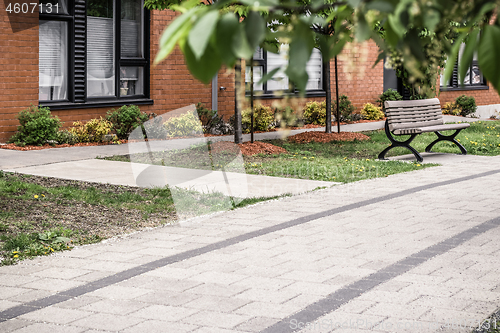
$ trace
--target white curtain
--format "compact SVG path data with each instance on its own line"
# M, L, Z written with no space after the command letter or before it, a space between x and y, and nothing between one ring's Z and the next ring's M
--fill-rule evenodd
M87 97L111 96L115 96L115 84L114 75L115 71L114 62L114 39L113 18L108 18L88 16L87 19Z
M67 99L68 73L67 46L67 33L68 27L66 22L56 21L41 21L39 27L39 100L62 100Z

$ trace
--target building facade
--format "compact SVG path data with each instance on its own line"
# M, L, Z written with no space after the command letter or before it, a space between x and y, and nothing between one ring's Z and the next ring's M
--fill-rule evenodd
M18 125L17 114L31 105L45 105L69 127L76 121L85 121L105 115L111 109L130 104L137 104L143 112L161 114L190 104L203 103L208 108L217 109L219 113L227 118L234 113L235 80L233 70L222 69L211 85L205 85L192 78L184 63L182 54L177 48L163 63L153 66L151 62L158 50L158 42L164 29L177 15L171 11L150 11L143 9L143 0L43 0L37 3L6 1L0 3L0 142L6 142L15 132ZM339 58L338 69L339 93L347 95L358 110L367 102L374 102L387 86L394 85L394 79L381 63L373 67L378 54L377 46L371 42L361 45L349 45ZM439 96L442 102L450 101L462 94L474 96L478 105L489 105L500 104L499 95L476 72L476 68L471 68L469 85L464 88L456 85L456 80L450 83L451 88ZM296 94L285 77L278 75L274 80L256 88L258 102L266 104L281 100L285 95L293 99ZM301 103L311 100L323 100L326 94L321 58L316 51L308 66L310 80L306 97ZM262 75L280 63L280 58L260 52L256 56L255 77ZM332 61L331 90L335 97L335 78Z

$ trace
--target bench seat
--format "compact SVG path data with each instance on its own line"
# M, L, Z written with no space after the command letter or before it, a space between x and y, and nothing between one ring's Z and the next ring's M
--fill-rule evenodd
M385 159L385 154L394 147L404 147L410 150L415 156L418 162L422 162L423 158L410 144L415 137L419 134L429 132L433 132L439 137L425 148L425 152L430 152L433 146L440 141L448 141L453 143L458 146L462 154L467 154L466 150L455 138L461 130L469 127L470 123L444 124L439 99L433 97L433 99L402 101L385 101L386 114L385 131L387 136L392 144L379 154L378 158L382 160ZM392 135L410 135L410 138L404 141L398 141ZM450 135L443 135L440 131L449 131L454 130L455 132Z
M407 129L398 129L391 132L395 135L402 135L417 134L430 132L443 131L463 129L470 127L470 123L461 123L457 124L448 124L429 126L415 128Z

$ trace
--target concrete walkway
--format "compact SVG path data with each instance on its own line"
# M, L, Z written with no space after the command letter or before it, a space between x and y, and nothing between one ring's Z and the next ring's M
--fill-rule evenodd
M500 157L472 158L438 167L332 187L326 189L268 202L175 225L158 228L36 259L0 268L0 332L292 332L468 332L500 306L500 208L497 203L500 184ZM25 160L10 160L11 165L27 167Z

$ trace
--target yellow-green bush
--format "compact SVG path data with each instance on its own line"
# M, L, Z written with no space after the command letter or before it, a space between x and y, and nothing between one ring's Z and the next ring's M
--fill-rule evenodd
M164 124L167 133L168 138L184 136L189 136L195 134L201 134L202 132L201 122L190 112L176 117L169 118Z
M69 132L76 136L78 138L78 142L101 142L104 135L108 135L112 127L112 123L109 121L101 117L98 119L92 119L86 123L78 121L73 123L73 127L69 129Z
M313 101L307 103L304 109L303 113L306 124L325 125L326 123L326 102L319 102Z
M363 118L363 119L372 120L379 120L384 118L384 114L381 109L381 108L374 105L370 103L366 103L363 107L360 112Z
M258 105L254 107L254 130L259 131L266 131L270 129L274 128L274 114L271 108L262 105ZM251 133L251 109L247 109L242 112L242 129L243 133Z
M443 106L442 111L443 114L454 115L456 116L461 114L461 109L456 103L452 102L448 102Z

